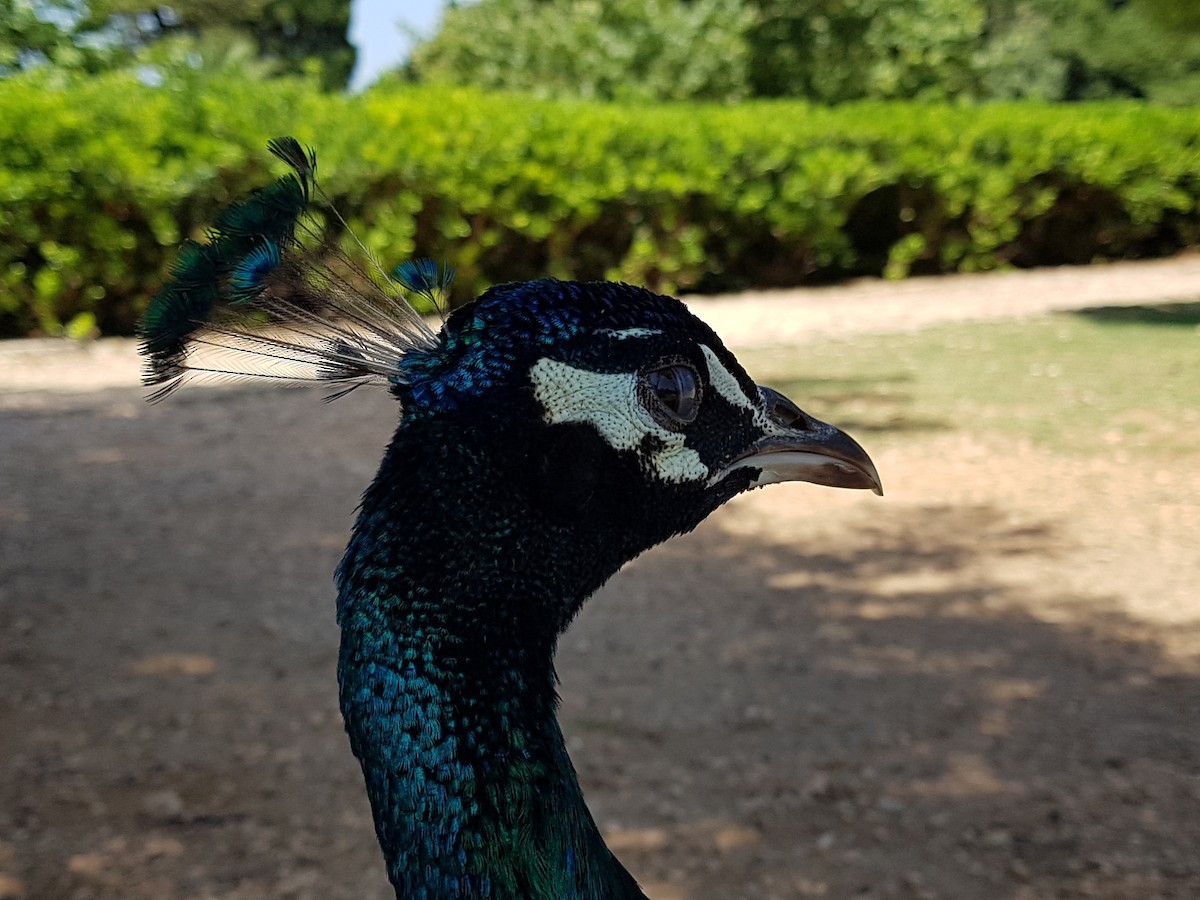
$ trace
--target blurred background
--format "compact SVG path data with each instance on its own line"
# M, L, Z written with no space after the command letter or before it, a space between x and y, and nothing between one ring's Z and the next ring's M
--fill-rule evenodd
M544 275L630 279L666 291L715 292L871 275L887 277L1166 255L1197 243L1195 98L1200 87L1200 14L1165 0L815 0L801 4L751 0L633 0L610 3L497 0L457 5L408 3L401 13L372 3L209 0L145 8L115 0L63 3L4 0L0 50L0 168L4 210L0 231L0 336L128 334L182 238L199 235L220 209L269 177L264 135L293 134L318 150L324 188L348 222L386 266L416 255L452 259L458 269L460 303L493 282ZM331 222L329 239L346 239Z
M389 898L390 894L336 706L331 572L397 415L389 397L359 395L328 405L314 391L198 385L150 408L137 384L135 325L184 238L200 239L222 208L273 177L268 139L290 133L317 151L322 186L346 221L325 221L325 239L355 252L349 228L386 267L418 255L452 262L459 304L494 282L544 276L621 279L684 295L756 377L856 435L876 459L889 495L883 501L791 484L737 499L692 534L637 559L591 602L560 646L564 730L598 824L653 900L753 898L1192 898L1200 896L1200 170L1200 7L1170 0L480 0L474 3L362 0L199 0L155 7L122 0L0 0L0 615L0 898Z

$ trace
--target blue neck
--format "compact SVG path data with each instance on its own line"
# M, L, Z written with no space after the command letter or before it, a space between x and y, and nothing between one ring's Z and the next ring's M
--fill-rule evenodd
M495 898L563 900L645 898L634 881L606 847L587 809L557 723L553 658L556 636L564 625L562 584L554 578L530 576L515 559L537 569L539 553L528 544L538 526L513 520L527 507L506 489L489 498L487 485L472 485L470 503L453 496L456 483L418 484L389 461L405 458L403 428L369 492L339 573L339 619L342 629L339 675L341 706L353 751L361 763L388 874L399 898ZM404 529L403 522L438 523L415 530ZM575 609L586 594L567 599L566 608Z

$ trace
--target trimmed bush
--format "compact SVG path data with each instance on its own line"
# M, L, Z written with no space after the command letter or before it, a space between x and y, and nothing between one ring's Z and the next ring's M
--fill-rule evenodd
M393 87L353 97L322 94L299 79L253 82L230 76L175 77L155 88L124 72L81 80L19 75L0 82L0 334L17 335L95 320L105 332L127 333L162 279L179 239L200 236L222 207L272 177L265 141L289 133L317 149L323 189L385 268L416 254L448 260L458 267L460 301L492 282L542 276L626 279L669 292L788 284L849 274L905 275L1160 254L1200 243L1200 109L1173 110L1120 103L1065 106L1022 104L972 107L867 102L828 109L794 101L755 102L731 107L693 105L625 106L542 100L462 89ZM330 239L348 240L331 222Z

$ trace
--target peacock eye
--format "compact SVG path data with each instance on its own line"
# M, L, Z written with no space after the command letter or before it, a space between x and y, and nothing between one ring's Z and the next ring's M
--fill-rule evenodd
M641 379L645 390L653 399L658 411L674 423L687 424L693 421L697 416L700 402L700 388L696 372L689 366L681 364L672 364L644 373Z

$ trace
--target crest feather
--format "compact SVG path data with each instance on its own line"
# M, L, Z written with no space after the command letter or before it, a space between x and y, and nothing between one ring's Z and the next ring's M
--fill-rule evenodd
M293 138L283 136L268 143L269 150L293 171L222 212L204 243L185 241L171 270L171 279L152 300L140 324L141 351L146 359L143 383L156 389L150 399L159 399L176 388L189 373L325 382L344 388L339 394L365 383L395 384L403 379L399 360L411 352L435 349L438 336L405 299L398 286L384 275L380 282L342 252L321 244L321 235L309 212L314 195L327 202L315 179L317 157ZM400 282L411 291L437 301L451 273L423 260L412 270L423 274Z

